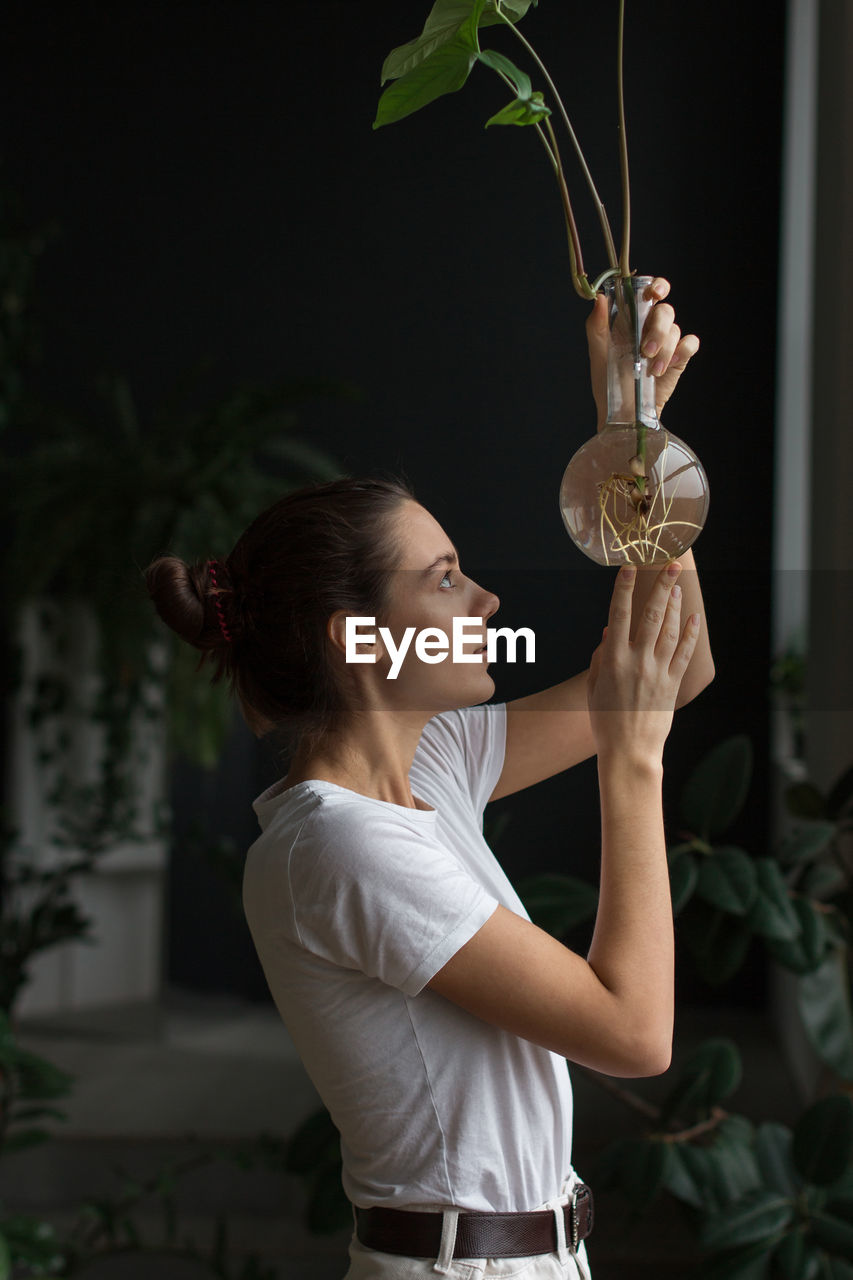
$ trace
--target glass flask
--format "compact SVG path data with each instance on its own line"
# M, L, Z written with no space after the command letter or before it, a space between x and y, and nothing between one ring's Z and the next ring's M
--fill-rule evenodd
M655 379L648 371L649 360L640 355L642 329L653 303L643 296L654 277L611 278L603 288L608 301L610 334L607 361L608 417L604 426L574 454L564 473L560 489L560 509L567 532L582 552L601 565L654 565L673 560L690 547L705 524L709 502L708 481L702 464L687 444L661 426L656 409Z

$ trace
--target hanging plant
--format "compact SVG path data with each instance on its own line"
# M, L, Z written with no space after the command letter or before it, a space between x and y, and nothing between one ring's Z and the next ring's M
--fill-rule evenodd
M565 219L573 287L581 298L593 301L600 289L607 293L611 341L608 352L608 418L595 437L577 451L566 470L560 489L560 509L565 527L578 548L600 564L654 564L671 560L692 545L705 523L708 505L708 482L698 458L684 442L662 428L657 416L654 379L641 352L643 326L652 302L649 277L635 275L630 266L631 206L623 79L624 0L618 2L617 106L623 219L618 253L608 216L562 98L541 57L517 26L538 0L436 0L419 37L391 51L382 67L381 84L393 81L380 96L374 129L396 122L445 95L460 90L478 63L493 71L514 96L486 121L486 127L510 124L534 129L556 179ZM607 266L589 281L553 118L564 127L592 199L603 238ZM511 32L543 81L544 89L534 89L531 77L501 52L481 47L481 31L499 25Z

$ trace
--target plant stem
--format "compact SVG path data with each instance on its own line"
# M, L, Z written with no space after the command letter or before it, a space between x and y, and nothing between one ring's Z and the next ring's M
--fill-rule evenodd
M547 139L540 124L534 126L551 162L560 190L568 236L568 241L573 285L579 296L586 300L591 300L595 295L595 291L589 283L584 268L580 242L556 137L550 119L546 116L545 123L548 133ZM496 72L508 87L515 93L515 87L509 77L502 71L496 68Z
M541 70L557 104L595 204L604 238L610 266L615 268L619 265L612 233L603 203L595 186L584 156L562 100L550 75L541 59L533 47L510 19L497 8L496 10L522 44Z
M561 193L569 240L569 246L573 283L576 292L587 301L595 297L595 292L589 284L584 268L580 242L557 142L550 120L546 118L546 124L556 165L556 174Z
M619 9L618 34L617 81L619 124L620 167L622 190L623 212L623 228L619 266L622 276L630 276L629 254L631 219L630 192L627 141L624 102L623 63L624 29L624 14L625 0L620 0Z

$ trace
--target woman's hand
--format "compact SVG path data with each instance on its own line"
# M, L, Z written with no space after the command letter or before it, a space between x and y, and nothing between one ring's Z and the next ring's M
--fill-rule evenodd
M645 291L645 298L654 301L643 328L641 351L650 360L649 369L656 380L656 405L659 414L668 400L692 356L698 351L700 343L696 334L682 336L680 328L675 322L675 313L671 304L662 302L670 293L670 284L665 278L655 278ZM607 380L606 371L608 336L608 304L603 294L599 294L594 301L592 311L586 323L593 394L597 405L599 427L607 420Z
M621 753L639 762L659 763L671 725L679 686L693 654L699 634L699 617L693 613L682 628L681 619L681 591L677 580L682 566L676 563L666 566L660 573L646 601L633 641L629 639L636 569L624 566L617 576L603 638L591 660L588 683L588 701L591 726L599 758Z

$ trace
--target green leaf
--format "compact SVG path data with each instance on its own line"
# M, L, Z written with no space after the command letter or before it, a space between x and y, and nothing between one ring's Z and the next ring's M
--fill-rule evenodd
M561 938L579 924L595 916L598 905L598 889L587 882L574 877L557 874L546 873L522 879L516 886L519 895L533 922L557 938Z
M794 1207L791 1201L769 1190L759 1189L751 1192L719 1214L711 1215L703 1224L700 1230L700 1239L703 1246L710 1250L726 1249L741 1245L765 1241L789 1225L794 1215Z
M839 1257L829 1258L824 1255L823 1269L821 1273L821 1280L853 1280L853 1266Z
M845 949L837 948L827 956L818 969L801 977L798 982L798 1005L809 1039L824 1062L829 1063L844 1079L853 1079L853 1018L851 1014L849 984Z
M375 129L402 119L427 105L443 95L457 91L463 87L476 60L476 50L467 33L460 32L413 69L386 89L380 98L373 127Z
M420 36L413 40L392 50L386 58L382 68L381 81L383 85L390 79L397 79L407 74L454 36L462 25L470 21L477 11L479 27L485 27L502 22L495 9L493 0L487 0L485 6L475 0L437 0L430 11ZM504 0L503 8L512 21L517 21L524 16L530 6L531 0Z
M674 858L670 864L670 884L673 914L677 915L691 898L695 890L698 881L699 871L696 858L690 853L683 853Z
M801 882L801 891L814 899L823 900L831 898L843 888L846 882L846 875L843 868L834 863L818 862L808 868Z
M697 893L704 899L720 909L739 916L745 915L755 900L758 884L755 862L739 848L727 846L716 847L711 855L703 858L700 862L697 889Z
M767 1186L783 1195L792 1197L798 1194L801 1184L793 1164L792 1149L792 1132L782 1124L767 1122L758 1127L755 1142L755 1155L761 1175Z
M779 1236L773 1236L720 1255L703 1264L697 1273L697 1280L763 1280L767 1273L767 1266Z
M751 741L744 735L736 735L721 743L707 754L688 779L681 797L682 813L691 830L706 841L728 827L740 811L748 793L751 778L753 755Z
M792 906L800 924L800 935L790 942L767 937L766 944L771 954L781 965L798 974L805 974L813 971L821 964L829 947L833 945L822 913L818 911L808 899L796 896L792 901Z
M840 1254L848 1260L853 1260L853 1224L826 1213L815 1213L812 1217L812 1228L818 1243L826 1249L834 1253Z
M840 1179L853 1160L853 1099L840 1094L820 1099L803 1113L794 1129L792 1154L795 1166L805 1181L818 1186L828 1186Z
M820 1270L820 1256L810 1239L807 1228L799 1225L787 1233L775 1248L774 1259L786 1280L817 1280Z
M666 1119L677 1114L684 1118L691 1118L695 1115L704 1116L716 1105L735 1090L740 1083L742 1072L740 1056L734 1042L724 1039L712 1039L703 1043L684 1065L675 1086L670 1092L663 1105L663 1114Z
M754 1152L754 1130L751 1122L742 1116L732 1115L723 1120L718 1128L710 1149L712 1160L711 1167L721 1202L725 1204L739 1201L747 1194L762 1187L762 1178Z
M619 1181L622 1189L637 1209L647 1209L667 1182L673 1171L672 1144L652 1139L648 1140L626 1140L620 1147Z
M518 68L511 60L504 55L494 50L481 50L477 56L479 61L490 68L498 72L502 72L512 83L518 99L526 102L531 96L532 85L529 76Z
M512 125L523 126L535 124L551 114L550 109L544 104L543 95L537 92L532 94L531 99L523 101L518 99L510 103L486 122L486 128L492 125Z
M677 1198L699 1209L707 1209L709 1200L705 1184L711 1179L705 1165L701 1160L708 1156L705 1148L694 1148L685 1143L671 1143L672 1157L666 1181L666 1189ZM700 1163L692 1159L693 1154L699 1155Z
M758 880L758 892L747 921L755 933L789 942L800 935L800 921L793 907L787 886L777 862L770 858L758 858L755 863Z
M811 860L824 850L837 833L836 825L832 822L812 820L801 824L781 843L778 856L783 865L790 865Z
M680 934L693 955L700 974L709 984L716 985L729 980L742 965L753 936L752 928L740 918L710 907L701 902L694 900L682 925Z

